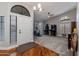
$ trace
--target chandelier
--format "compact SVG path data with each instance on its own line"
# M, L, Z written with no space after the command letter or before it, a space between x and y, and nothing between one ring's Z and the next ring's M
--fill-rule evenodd
M33 8L33 10L42 11L42 7L40 3L38 3L36 7L35 5Z

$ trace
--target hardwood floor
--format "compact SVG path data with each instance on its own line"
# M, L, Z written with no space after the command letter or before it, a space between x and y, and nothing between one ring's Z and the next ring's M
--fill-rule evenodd
M14 52L16 52L16 48L12 48L14 49L4 50L0 50L0 56L9 56Z
M10 56L12 55L11 54L15 52L16 54L11 56L60 56L59 55L59 54L51 50L49 50L49 49L44 47L37 44L37 46L36 46L24 51L25 52L18 52L16 49L16 48L11 49L7 50L0 50L0 56Z
M37 47L32 48L29 50L22 53L18 53L17 51L17 56L59 56L59 54L46 48L38 45Z

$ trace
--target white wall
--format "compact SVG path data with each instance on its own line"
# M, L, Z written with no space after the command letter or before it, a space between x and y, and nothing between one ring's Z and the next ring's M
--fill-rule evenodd
M54 24L58 25L57 26L57 35L60 35L61 31L62 32L59 25L60 23L60 18L64 16L66 16L70 17L70 21L69 22L77 20L76 19L76 8L74 9L69 11L57 16L50 19L45 23L48 23L49 25Z
M20 5L24 6L30 11L31 15L30 20L31 18L30 23L31 21L31 27L30 25L31 29L31 34L29 34L29 35L31 39L32 42L33 40L33 11L31 10L30 9L28 5L24 3L18 2L20 3L16 2L9 2L11 3L7 2L1 2L0 5L0 9L1 7L0 12L0 16L5 16L5 39L2 43L2 41L0 42L0 46L4 47L2 46L6 47L4 46L10 46L10 18L11 12L10 11L12 7L12 6L16 5ZM29 25L28 26L29 28ZM28 39L29 39L29 38L28 37Z
M8 12L9 14L8 9L8 3L4 2L0 2L0 16L4 16L5 18L4 17L5 21L5 37L4 41L0 41L0 47L3 46L1 47L5 46L8 46L9 44L9 23ZM8 28L7 29L7 27L8 27Z

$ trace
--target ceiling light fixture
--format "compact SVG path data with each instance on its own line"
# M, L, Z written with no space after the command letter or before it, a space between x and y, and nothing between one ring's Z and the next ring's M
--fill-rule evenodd
M52 18L54 14L51 14L49 11L48 13L48 18Z
M36 10L36 6L35 7L34 5L33 10Z
M39 2L37 6L40 10L41 7L41 4Z
M39 11L42 11L42 8L40 8Z
M40 12L41 10L42 12L42 7L40 3L38 3L36 7L35 5L33 8L33 10L36 10Z

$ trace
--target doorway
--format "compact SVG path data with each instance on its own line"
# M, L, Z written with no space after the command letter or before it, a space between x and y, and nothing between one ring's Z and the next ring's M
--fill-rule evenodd
M10 44L12 45L17 44L18 45L25 44L25 43L33 41L32 38L31 34L32 35L33 35L32 32L32 25L31 18L29 17L17 14L13 14L11 15L10 26ZM27 33L28 33L28 34L27 35Z

